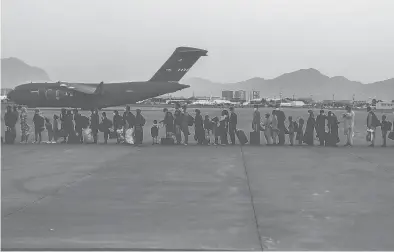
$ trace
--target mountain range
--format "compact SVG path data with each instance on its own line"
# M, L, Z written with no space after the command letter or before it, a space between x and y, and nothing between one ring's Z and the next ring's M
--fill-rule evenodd
M248 93L253 90L260 91L260 96L265 98L274 97L279 97L281 92L283 97L288 97L303 98L310 97L316 100L329 100L333 99L333 94L335 100L350 100L354 97L357 100L366 100L373 98L390 101L394 99L394 78L378 82L367 84L349 80L342 76L328 77L315 69L311 68L309 69L303 69L293 72L284 74L273 79L266 79L257 77L237 83L218 83L202 78L191 78L180 82L190 85L190 88L184 89L170 95L178 97L181 96L185 97L196 96L221 96L221 91L226 90L244 90ZM44 70L37 67L30 66L24 62L16 58L6 58L1 60L1 88L13 88L20 84L32 81L51 81L48 75Z
M370 98L376 98L390 101L394 99L394 78L378 82L367 84L349 80L342 76L329 77L321 73L315 69L312 68L308 69L303 69L293 72L284 74L273 79L266 79L258 77L235 83L215 83L209 80L200 78L191 78L183 82L191 87L177 92L172 96L181 96L188 97L193 95L198 96L221 96L221 90L244 90L248 92L253 90L260 91L260 96L266 98L279 97L282 91L282 97L297 98L303 98L310 97L316 100L329 100L333 99L333 94L335 100L352 100L354 95L355 100L367 100Z
M27 64L21 60L13 57L9 58L5 58L1 59L1 88L13 88L18 85L21 84L33 81L33 82L40 81L49 81L50 79L47 73L42 69L37 67L31 66Z

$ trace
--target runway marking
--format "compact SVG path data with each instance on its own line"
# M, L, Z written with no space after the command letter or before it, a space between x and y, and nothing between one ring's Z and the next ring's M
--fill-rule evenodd
M251 203L253 211L255 223L256 226L259 243L262 252L263 250L264 252L264 246L262 240L262 234L261 236L259 225L255 207L254 200L252 192L248 174L247 169L246 161L242 145L240 145L242 161L244 170L245 171L246 181L248 186L249 194L251 199ZM273 249L268 246L266 246L267 248L265 249Z

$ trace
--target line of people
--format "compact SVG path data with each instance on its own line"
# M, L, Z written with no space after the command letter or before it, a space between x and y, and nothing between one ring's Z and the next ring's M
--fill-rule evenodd
M52 121L36 109L32 120L34 127L35 143L40 143L42 138L42 132L46 129L48 133L48 143L55 143L63 137L62 143L98 143L98 133L103 131L104 143L107 143L109 138L117 138L117 143L142 144L144 128L146 121L139 108L134 116L129 107L127 106L122 116L115 109L112 121L107 117L106 112L101 112L101 120L98 110L92 110L90 117L82 116L77 109L71 110L62 109L60 115L54 115ZM339 126L340 122L335 114L330 110L326 116L324 109L315 117L312 110L308 111L309 115L304 129L305 120L301 117L294 121L292 115L286 119L285 113L278 107L270 113L265 114L264 118L260 117L259 107L255 104L253 113L252 126L253 133L250 138L250 142L260 144L260 134L262 130L267 145L285 145L286 134L292 147L297 141L299 145L314 145L315 135L319 140L320 146L336 146L340 142L339 135ZM151 130L152 144L158 144L159 129L161 124L165 129L165 134L168 139L172 138L174 143L188 145L190 133L189 127L194 126L194 138L199 145L229 145L228 136L232 145L236 145L236 135L239 139L239 131L237 127L238 119L234 108L230 107L229 111L225 109L221 111L221 116L212 118L207 115L203 118L199 109L195 109L195 116L190 115L186 105L175 104L175 110L173 114L167 108L163 108L164 118L161 122L154 120ZM14 142L16 135L16 123L20 119L21 129L21 143L27 143L30 133L30 127L27 120L27 111L25 107L8 106L4 117L6 128L6 142ZM383 142L385 148L388 138L393 139L394 132L391 132L392 125L383 114L381 122L369 106L368 106L367 127L367 141L371 142L370 146L374 147L376 135L376 128L381 127ZM346 112L342 115L346 142L345 146L353 146L355 114L351 107L347 105Z
M336 147L340 141L339 134L339 126L340 122L335 114L331 111L326 115L324 110L320 110L319 114L316 119L312 110L308 110L309 116L306 123L305 132L304 129L305 120L299 117L298 122L293 121L292 115L288 117L288 127L285 126L286 117L283 111L278 107L272 111L272 115L267 113L264 119L260 121L260 115L257 104L254 108L253 122L252 127L255 132L264 131L264 135L266 140L267 145L285 145L285 135L288 133L290 145L294 146L294 137L299 145L305 144L313 146L316 132L316 137L319 141L320 146L332 146ZM383 114L381 122L377 117L371 107L367 107L368 116L367 117L367 131L366 140L372 143L368 146L375 147L376 128L381 127L382 136L383 142L382 147L387 147L387 136L394 141L394 132L391 132L392 127L392 123L387 120L387 116ZM343 146L353 146L354 131L355 123L355 114L351 107L347 105L346 112L342 114L344 129L344 134L346 137L346 144Z

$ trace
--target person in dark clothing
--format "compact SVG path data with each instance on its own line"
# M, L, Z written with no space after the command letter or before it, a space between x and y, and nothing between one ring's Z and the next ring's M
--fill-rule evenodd
M276 115L278 123L278 135L279 141L278 145L284 145L285 143L285 134L287 130L286 131L285 122L286 118L285 113L281 110L280 109L278 105L276 108L275 116Z
M228 128L229 128L229 133L232 146L233 145L235 145L235 138L237 127L237 115L234 110L234 107L230 107L230 112Z
M42 137L41 133L44 131L45 127L45 122L44 118L40 113L39 109L37 109L35 110L35 114L33 117L33 122L35 130L35 142L33 143L41 143Z
M13 108L13 113L17 120L18 122L19 116L18 107L14 105Z
M18 120L18 118L14 112L12 110L11 106L7 106L7 108L6 112L4 116L4 119L5 125L8 131L10 131L13 137L13 139L12 144L15 140L16 136L16 127L15 127Z
M302 145L304 137L304 130L303 132L304 123L305 123L303 118L299 118L299 120L297 130L296 140L298 140L298 144L301 145Z
M159 123L162 123L165 127L166 133L166 137L172 137L172 135L174 132L174 118L171 112L166 108L164 108L163 111L164 115L165 115L163 120Z
M194 122L195 126L195 133L198 144L201 145L203 144L205 139L204 124L203 119L201 115L201 111L198 109L195 110L196 114Z
M107 144L109 137L110 131L110 127L111 129L113 125L112 121L107 118L106 113L107 112L102 112L102 121L100 126L104 134L104 144Z
M69 134L74 134L75 132L75 127L73 119L74 118L71 110L67 110L67 115L65 123L66 123L66 128L67 136L71 135Z
M315 125L317 136L318 137L320 142L320 146L325 146L326 142L326 123L327 117L324 113L324 110L320 110L320 114L317 116L316 121L316 125Z
M127 105L124 114L123 112L123 117L125 129L125 132L128 129L134 128L135 124L135 119L136 119L135 115L131 112L130 107L131 106Z
M334 114L330 111L329 110L327 119L328 131L328 139L325 141L328 141L328 145L330 146L337 147L337 143L339 143L339 132L338 134L339 125L338 127L339 122L335 114Z
M117 134L117 130L122 129L123 125L124 127L124 122L122 116L120 116L118 111L116 110L114 111L113 122L113 127L115 134L116 132L117 139L117 143L120 143L120 138L118 132Z
M219 121L219 125L220 139L221 145L228 145L228 140L227 136L228 128L228 118L229 114L227 110L223 110Z
M90 123L90 127L92 132L93 140L94 138L94 143L97 144L98 140L98 136L99 122L99 118L98 111L97 109L95 110L91 110Z
M189 127L190 125L191 127L194 123L194 119L187 111L187 106L183 104L182 109L181 119L182 118L181 128L184 138L184 145L187 146L188 144L188 138L190 134Z
M314 138L315 124L315 120L314 115L312 110L309 110L308 113L309 113L309 117L307 121L305 133L304 140L305 143L311 146L315 145L314 144Z
M381 129L383 141L382 147L386 147L387 135L387 133L391 131L392 125L392 123L386 120L386 115L383 115L382 118L381 125Z
M55 143L56 143L59 137L59 133L58 122L59 117L55 114L53 117L53 125L52 123L53 129L53 138Z
M374 112L370 106L368 106L367 109L368 114L367 119L367 127L369 132L370 130L371 137L370 142L371 140L371 145L370 143L369 147L374 147L375 144L376 128L382 125Z
M78 109L74 109L73 118L75 126L75 132L80 139L80 142L83 143L83 139L82 130L84 125L82 125L82 116L78 111Z
M142 116L140 108L136 110L135 123L135 144L137 145L142 144L143 140L143 127L145 124L145 118Z

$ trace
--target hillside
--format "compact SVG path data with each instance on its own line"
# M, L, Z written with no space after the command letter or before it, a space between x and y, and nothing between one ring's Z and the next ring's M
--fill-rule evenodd
M181 95L186 97L190 96L194 93L199 96L207 95L220 96L222 90L244 90L249 91L253 90L260 91L261 97L279 97L280 91L284 97L309 97L313 94L313 99L317 100L332 99L334 93L336 100L351 100L354 94L356 100L365 100L371 97L376 97L383 100L394 100L394 78L379 82L368 84L364 84L360 82L352 81L342 76L329 77L321 73L315 69L302 69L294 72L284 74L273 79L253 78L242 82L225 84L218 83L214 83L210 81L199 78L192 78L182 82L191 86L191 88L173 94L176 96Z
M191 87L172 94L174 96L180 96L189 97L193 95L198 96L221 96L221 90L241 90L250 91L255 90L260 92L261 97L278 97L281 91L283 97L312 97L316 100L332 99L334 93L336 100L351 100L354 94L356 100L366 100L369 98L376 98L390 101L394 99L394 78L369 84L364 84L360 82L352 81L342 76L329 77L321 73L317 69L310 68L283 74L273 79L266 79L257 77L240 82L234 83L216 83L206 79L200 78L192 78L180 81L183 83L191 86ZM37 67L30 66L17 58L6 58L1 60L1 88L13 88L20 84L32 81L49 81L50 79L48 75L44 70Z
M48 75L44 70L37 67L31 66L20 60L16 58L5 58L1 60L1 88L13 88L18 85L24 83L32 81L49 81L50 79Z

